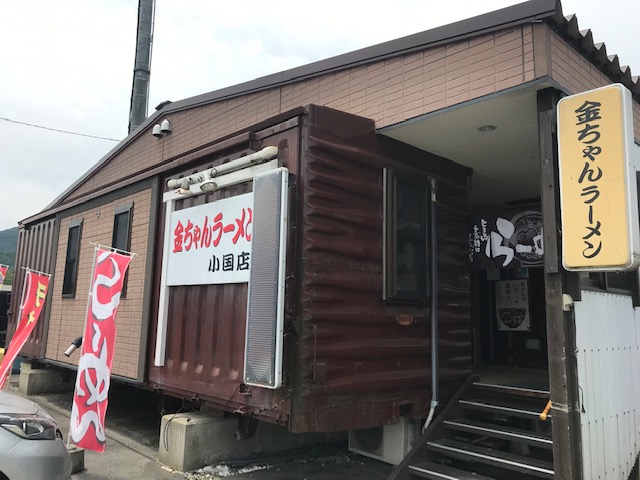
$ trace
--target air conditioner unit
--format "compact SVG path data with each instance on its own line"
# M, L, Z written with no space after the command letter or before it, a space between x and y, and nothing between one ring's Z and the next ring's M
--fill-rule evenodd
M414 421L402 416L399 423L366 429L354 430L349 431L348 445L349 451L394 465L399 465L413 447L415 443L420 437L420 422Z

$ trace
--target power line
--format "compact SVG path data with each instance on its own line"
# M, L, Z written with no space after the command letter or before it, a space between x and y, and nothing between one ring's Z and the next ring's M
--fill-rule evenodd
M120 140L111 138L92 135L69 131L57 129L29 123L17 121L8 118L0 117L0 119L8 122L28 126L48 130L67 134L80 136L99 139L111 141L120 142Z

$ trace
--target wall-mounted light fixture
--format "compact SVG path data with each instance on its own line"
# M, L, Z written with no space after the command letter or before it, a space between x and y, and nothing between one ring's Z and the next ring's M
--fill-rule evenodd
M200 184L200 190L206 193L210 193L216 190L217 188L217 184L212 180L208 180Z
M159 138L163 136L172 132L172 127L171 123L168 119L164 119L161 123L156 124L153 126L152 133L154 137Z
M254 166L265 162L278 156L278 147L274 146L268 146L259 151L236 159L212 168L184 177L169 179L167 182L167 187L179 194L187 196L214 192L218 187L218 183L215 178L244 168ZM157 124L160 136L164 134L160 132L161 125ZM156 129L154 126L154 136ZM168 128L171 128L169 123Z
M172 132L172 127L171 123L168 119L164 119L161 124L160 130L162 134L167 134Z

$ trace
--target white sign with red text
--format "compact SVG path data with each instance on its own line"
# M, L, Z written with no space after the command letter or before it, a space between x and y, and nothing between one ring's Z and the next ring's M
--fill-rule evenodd
M167 286L210 284L237 283L248 282L251 262L251 247L253 212L253 193L247 193L193 207L175 211L171 214L170 239L171 244L169 249L166 282Z

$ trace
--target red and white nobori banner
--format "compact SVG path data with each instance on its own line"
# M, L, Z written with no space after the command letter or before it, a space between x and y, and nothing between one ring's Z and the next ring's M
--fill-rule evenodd
M0 264L0 287L3 284L7 274L8 268L9 268L8 265Z
M80 359L78 369L71 415L70 436L73 443L82 448L103 452L106 440L105 433L105 418L108 402L108 393L115 346L116 329L115 324L115 316L119 305L125 273L132 256L120 253L98 246L95 254L94 269Z
M37 272L27 269L20 308L19 322L8 348L0 365L0 389L2 389L15 359L27 340L33 330L44 305L50 278L49 274Z

